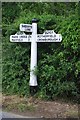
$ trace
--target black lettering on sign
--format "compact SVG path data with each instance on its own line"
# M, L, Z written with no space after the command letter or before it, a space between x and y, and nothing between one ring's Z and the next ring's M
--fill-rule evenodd
M32 26L24 25L22 25L22 27L30 29L32 28Z
M27 36L20 36L20 38L27 38Z
M31 35L28 35L28 38L31 38Z
M53 31L45 31L45 34L53 34Z
M26 28L28 26L25 25L23 25L21 26Z
M15 41L15 39L12 39L12 41Z
M56 37L56 34L54 34L54 37Z
M18 38L18 36L12 36L12 38Z

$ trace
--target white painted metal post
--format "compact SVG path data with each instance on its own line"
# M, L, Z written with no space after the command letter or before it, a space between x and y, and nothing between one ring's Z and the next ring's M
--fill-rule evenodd
M30 82L29 83L30 87L34 87L37 86L37 77L34 73L35 69L37 66L37 41L36 43L37 35L37 20L36 19L32 19L32 35L31 48L31 57L30 70Z
M38 84L37 83L37 75L35 73L35 69L37 66L37 42L60 42L62 41L62 37L61 34L57 34L53 31L55 30L47 30L42 34L38 34L37 36L37 24L38 20L34 18L33 20L32 18L32 25L28 24L20 24L20 29L21 31L32 32L32 35L26 35L24 32L22 35L17 33L15 35L11 35L10 37L10 41L13 42L31 42L31 56L30 71L30 82L29 80L30 90L31 94L32 94L34 95L37 89L36 89Z

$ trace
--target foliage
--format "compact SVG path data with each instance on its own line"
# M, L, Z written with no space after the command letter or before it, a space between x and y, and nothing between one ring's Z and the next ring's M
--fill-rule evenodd
M41 34L47 29L47 30L52 29L50 30L54 29L55 32L58 33L62 34L62 42L60 43L38 43L38 65L35 71L33 72L38 75L38 79L39 87L38 96L44 98L52 98L62 96L73 97L77 97L79 93L79 87L80 83L79 78L80 68L79 49L80 51L79 42L80 37L79 34L79 22L78 11L79 7L78 3L63 3L14 3L15 9L13 10L12 6L11 8L12 3L3 3L3 33L3 85L3 92L25 95L29 95L29 87L28 82L29 84L30 60L30 43L10 43L9 38L10 34L15 34L19 29L19 24L22 23L27 23L31 24L32 17L33 18L37 18L39 19L38 28L38 33ZM16 11L16 15L15 17L15 13Z

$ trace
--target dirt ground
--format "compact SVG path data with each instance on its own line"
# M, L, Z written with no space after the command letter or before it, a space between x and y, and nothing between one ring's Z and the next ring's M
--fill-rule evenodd
M62 102L61 100L49 101L43 100L33 97L26 98L20 97L16 95L10 96L3 95L2 100L3 100L2 104L3 108L3 110L12 112L18 114L22 115L27 116L42 118L78 118L79 116L79 109L77 104L69 103L71 102L65 103L67 102Z

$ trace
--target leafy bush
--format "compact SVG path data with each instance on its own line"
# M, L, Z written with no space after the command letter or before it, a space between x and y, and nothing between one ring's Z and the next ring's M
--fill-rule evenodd
M69 14L69 16L66 10L66 5L62 3L58 4L59 3L55 4L41 3L42 4L35 3L31 3L31 7L29 2L25 6L24 3L18 3L14 6L18 5L17 9L19 9L19 11L17 11L17 18L16 18L11 22L12 16L14 13L11 16L11 13L8 13L8 21L6 24L6 8L8 12L9 10L5 5L4 3L3 8L3 44L3 92L10 93L25 95L29 95L29 82L30 76L29 78L30 66L30 43L10 43L9 38L10 34L14 34L18 31L19 27L18 29L20 23L27 23L31 24L32 17L33 18L37 18L40 20L38 24L38 33L41 34L47 29L47 30L52 29L50 30L54 29L55 32L58 33L62 34L62 42L60 43L38 43L38 66L34 72L38 75L38 81L39 87L38 96L44 98L48 97L51 98L58 96L61 96L66 95L67 97L72 96L78 96L79 92L79 84L80 86L79 77L80 68L79 51L79 37L80 39L79 32L79 19L77 16L77 10L78 6L77 4L69 3L71 4L67 6L70 11L70 7L73 6ZM64 12L63 9L59 12L57 8L60 7L60 9L62 5L64 8ZM45 8L41 10L40 4L42 6ZM55 9L51 8L51 6L55 6ZM39 5L39 9L38 11L37 6L38 5ZM36 8L38 12L38 14L35 10ZM53 11L49 10L52 9ZM33 11L31 9L32 7ZM56 15L55 13L56 10Z

